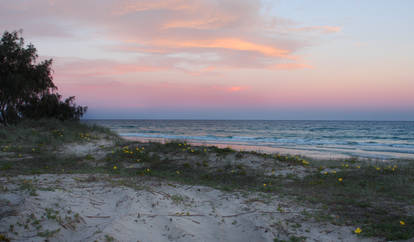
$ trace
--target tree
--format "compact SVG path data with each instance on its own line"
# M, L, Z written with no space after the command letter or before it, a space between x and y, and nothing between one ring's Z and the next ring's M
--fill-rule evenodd
M23 117L32 119L51 118L55 118L63 121L66 120L79 120L87 110L87 107L77 106L74 101L75 97L71 96L63 101L61 101L61 95L57 93L51 93L40 96L42 98L35 98L27 103L21 106L20 109Z
M73 119L78 120L86 112L87 107L76 106L73 96L63 101L61 99L61 95L57 93L57 88L53 82L52 71L51 67L52 63L52 59L37 62L38 57L36 48L32 44L28 44L25 48L24 40L17 31L11 32L5 31L0 41L0 123L5 125L16 122L24 118L57 118L63 120Z

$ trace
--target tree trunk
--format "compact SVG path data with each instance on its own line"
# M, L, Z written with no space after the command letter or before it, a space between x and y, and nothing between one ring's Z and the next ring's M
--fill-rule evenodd
M7 119L4 109L2 109L1 112L1 117L0 122L5 126L7 126Z

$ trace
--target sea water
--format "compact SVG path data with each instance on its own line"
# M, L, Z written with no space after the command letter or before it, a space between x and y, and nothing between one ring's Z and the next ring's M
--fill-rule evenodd
M98 124L109 128L125 138L145 141L152 140L156 141L177 140L184 140L188 142L207 145L229 146L236 148L269 152L297 154L306 156L326 158L359 157L378 159L391 159L395 158L414 159L414 122L406 121L301 121L218 120L85 120L84 122Z

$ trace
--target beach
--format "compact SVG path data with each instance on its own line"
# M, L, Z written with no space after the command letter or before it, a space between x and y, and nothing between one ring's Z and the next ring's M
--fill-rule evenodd
M226 147L194 145L185 141L143 142L124 139L106 128L81 124L65 124L47 121L48 125L29 123L2 131L1 135L5 137L1 145L0 210L0 234L2 239L16 241L250 241L381 241L413 238L414 205L412 201L412 160L382 161L359 159L320 160L302 156L250 151L242 151Z
M139 141L154 141L161 142L179 140L183 140L196 145L215 145L221 147L231 147L238 150L259 151L267 153L276 153L298 155L320 159L341 159L353 157L382 160L397 159L414 159L414 122L366 121L325 121L313 120L309 121L287 120L117 120L113 120L84 120L84 122L105 126L127 139Z
M71 242L293 242L414 241L414 31L414 1L365 0L361 1L220 0L3 0L0 4L0 188L0 242L18 241Z

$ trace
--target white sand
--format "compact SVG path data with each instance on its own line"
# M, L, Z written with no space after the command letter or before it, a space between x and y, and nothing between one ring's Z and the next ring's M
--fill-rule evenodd
M353 228L313 222L306 220L303 211L311 211L285 199L263 193L222 192L208 187L174 184L154 178L140 177L129 180L111 180L106 176L99 179L86 175L40 175L38 176L20 176L10 179L0 178L2 189L0 196L0 232L15 241L44 241L46 237L40 237L39 232L59 230L48 240L53 241L103 241L112 238L118 241L271 241L275 238L288 240L290 236L304 236L309 241L361 241L352 232ZM21 184L29 184L36 189L35 196L30 195L28 191L20 189ZM50 212L62 218L46 217L48 209L52 209L60 213ZM127 187L121 184L131 184L135 188ZM12 233L10 230L10 225L14 225Z

